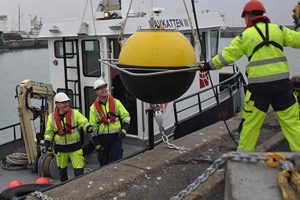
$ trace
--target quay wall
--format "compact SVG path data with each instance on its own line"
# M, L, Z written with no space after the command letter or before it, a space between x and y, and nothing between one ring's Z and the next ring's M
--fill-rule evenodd
M89 200L100 199L105 200L116 199L120 200L161 199L169 199L183 189L193 181L217 158L224 153L236 148L229 136L223 122L219 122L172 142L177 145L186 147L187 149L182 151L170 149L164 144L158 145L154 150L148 151L126 160L106 166L100 169L59 185L47 191L42 192L47 196L57 200L66 200L70 199L77 200ZM257 151L268 151L270 146L280 143L284 138L275 117L274 113L270 111L262 129ZM211 178L206 184L203 184L190 195L186 200L202 199L217 185L224 180L224 169ZM226 121L231 132L236 139L238 138L237 129L241 119L240 113L236 116ZM265 142L272 140L273 136L278 140L265 146ZM202 188L211 188L203 192ZM33 196L26 199L35 199Z

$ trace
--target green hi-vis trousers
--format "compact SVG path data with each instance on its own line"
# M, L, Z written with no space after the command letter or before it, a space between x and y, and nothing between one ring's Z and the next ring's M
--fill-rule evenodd
M72 152L58 152L55 154L56 158L57 167L62 169L67 167L69 159L71 160L72 165L74 169L83 168L84 166L84 160L83 153L82 149L77 150Z
M287 140L292 151L300 151L300 130L299 107L298 102L288 81L282 81L278 81L264 85L259 85L257 88L257 85L249 87L246 93L244 106L242 114L242 121L240 125L240 138L239 143L238 150L245 151L252 151L255 149L259 135L260 130L266 117L269 105L272 105L273 109L278 120L280 124L282 130Z

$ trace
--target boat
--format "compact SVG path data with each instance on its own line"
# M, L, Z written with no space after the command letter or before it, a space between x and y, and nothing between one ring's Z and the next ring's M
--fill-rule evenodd
M218 53L220 30L224 25L223 20L219 13L197 11L199 27L192 18L192 5L184 1L173 1L161 0L156 2L154 7L150 1L123 1L100 1L95 12L89 13L93 16L91 21L70 20L58 23L44 23L40 32L39 38L48 41L50 84L48 84L25 80L18 85L17 96L24 95L19 99L19 103L35 97L35 93L29 88L42 88L43 92L37 95L42 104L41 108L35 109L27 104L27 112L45 109L53 96L52 90L56 92L64 92L70 96L72 107L81 111L87 117L89 113L89 108L95 97L93 87L94 81L101 77L105 79L113 96L122 102L130 113L131 117L131 126L124 143L125 159L152 148L163 141L162 136L177 139L216 122L221 120L225 120L231 117L240 110L243 96L243 77L235 65L225 67L221 70L210 72L201 72L197 71L191 80L190 87L178 97L167 102L149 102L141 100L127 89L121 77L121 72L116 68L108 66L114 65L128 39L137 31L161 29L165 31L175 31L183 35L194 49L197 61L202 63ZM9 180L22 179L31 184L40 176L50 176L54 184L58 183L57 174L51 154L38 157L31 156L27 169L22 169L13 174L1 168L0 173L6 178L1 178L0 190L4 190ZM26 153L28 153L29 144L37 145L31 142L38 139L29 128L27 122L21 120L21 123L16 123L0 128L0 134L9 132L14 135L14 140L4 144L0 145L0 158L4 159L10 153L24 151L23 146L27 144ZM98 164L95 157L92 153L86 157L87 163L86 167L88 171L98 169ZM27 115L41 120L39 135L43 135L45 119L33 113ZM163 123L159 124L153 121L158 117L152 112L154 108L158 110ZM195 26L199 28L201 40L197 39ZM38 149L33 149L33 155L38 155ZM31 134L24 136L24 130L28 130ZM196 7L201 8L198 1ZM31 173L32 169L39 173ZM86 137L85 144L89 141Z
M0 52L4 52L8 50L5 44L4 45L3 37L3 33L4 32L0 31Z

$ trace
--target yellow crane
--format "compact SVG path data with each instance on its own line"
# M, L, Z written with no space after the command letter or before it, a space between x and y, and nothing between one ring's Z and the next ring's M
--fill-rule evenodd
M47 120L47 116L53 112L54 101L53 103L54 92L52 86L52 85L31 80L23 80L18 86L17 94L18 102L18 113L20 121L23 140L24 140L26 150L28 158L28 165L34 165L37 163L38 155L39 141L37 141L33 132L32 124L32 120L36 119L38 115L39 116L43 116L43 120L41 120L42 125L46 126ZM32 106L32 99L45 100L45 105L41 108L37 108ZM44 134L43 132L39 134Z

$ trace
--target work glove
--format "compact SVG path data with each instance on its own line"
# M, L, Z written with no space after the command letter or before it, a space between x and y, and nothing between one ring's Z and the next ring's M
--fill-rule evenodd
M88 134L91 134L95 132L94 128L92 127L94 126L88 125L86 130Z
M99 154L103 154L104 150L104 149L101 145L97 145L96 147L95 145L95 149L98 153Z
M44 153L50 148L51 144L51 142L47 140L44 140L44 143L42 149L41 148L42 153Z
M292 86L295 88L299 89L300 87L300 76L293 76L291 79Z
M211 70L212 70L212 69L208 62L207 62L203 64L201 63L200 62L199 67L201 72L205 72Z
M99 138L97 137L93 137L92 140L93 146L94 144L94 149L100 153L104 150L102 146L100 144Z
M95 150L99 152L99 153L103 152L104 148L103 150L103 147L99 144L95 146Z
M125 129L121 129L119 134L120 138L122 138L126 137L127 131Z

